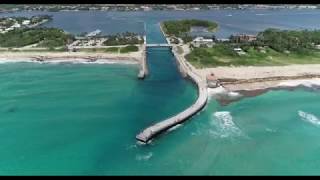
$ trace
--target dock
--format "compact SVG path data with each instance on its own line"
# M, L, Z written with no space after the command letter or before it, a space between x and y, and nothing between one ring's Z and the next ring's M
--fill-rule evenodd
M176 51L176 47L173 47L172 51L176 59L179 66L180 70L185 76L189 78L197 85L198 89L198 98L195 103L188 108L186 109L182 112L176 115L148 127L141 132L136 137L137 140L145 143L148 143L151 139L170 128L182 123L183 122L191 117L200 111L206 105L208 96L207 89L206 81L203 80L200 75L196 74L194 70L192 69L193 67L186 61L184 59L183 55L179 55Z

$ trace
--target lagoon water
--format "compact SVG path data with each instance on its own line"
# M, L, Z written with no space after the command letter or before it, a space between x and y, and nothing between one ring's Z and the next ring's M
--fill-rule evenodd
M320 148L320 117L319 108L320 96L318 90L272 91L257 97L244 99L226 106L220 105L212 98L205 109L184 124L155 140L148 146L141 145L135 141L135 135L145 127L177 113L187 107L195 101L197 94L196 89L192 83L182 78L177 70L174 58L167 48L148 48L148 64L151 74L143 81L137 79L138 67L134 65L68 64L6 63L0 64L0 175L15 174L23 175L36 174L112 175L128 174L179 175L193 174L197 175L278 174L320 174L318 152ZM294 28L307 27L317 29L320 12L315 10L284 10L282 11L229 11L201 12L71 12L53 13L54 21L46 25L61 27L72 33L94 30L98 27L106 33L118 32L124 30L142 32L140 20L146 22L148 42L153 43L165 42L158 25L161 19L190 17L209 18L223 23L219 32L219 37L227 37L229 32L255 32L267 26ZM32 15L36 13L22 12L13 15ZM241 21L246 22L246 26L240 25Z

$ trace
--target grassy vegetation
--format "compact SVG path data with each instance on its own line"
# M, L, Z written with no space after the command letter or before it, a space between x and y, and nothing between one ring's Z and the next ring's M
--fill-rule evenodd
M82 48L78 50L81 52L98 52L102 53L106 52L117 53L119 51L119 47L112 47L108 48Z
M119 53L117 52L124 53L135 52L139 50L139 48L137 46L133 45L127 45L129 46L121 47L116 47L100 48L82 48L78 50L81 52L94 52L105 53L103 52L110 53Z
M214 22L202 20L191 19L187 19L185 20L173 20L165 21L161 23L162 28L165 33L171 36L179 37L183 39L184 42L188 42L192 41L192 39L188 33L190 32L191 28L191 27L195 27L195 26L207 28L207 30L213 32L217 30L218 24Z
M211 48L195 48L190 54L186 55L186 59L196 67L199 68L209 67L224 66L259 66L278 65L301 64L320 64L320 51L315 50L311 50L307 53L294 52L288 53L279 52L271 48L265 48L265 53L253 47L250 47L243 50L247 53L244 55L239 55L233 51L232 47L224 44L219 44Z
M191 53L186 56L187 60L189 61L197 67L205 67L224 66L235 65L233 66L248 65L277 65L300 64L305 64L320 63L320 51L314 47L315 45L320 44L320 30L311 31L305 30L301 31L293 30L288 30L268 29L259 33L256 40L251 42L226 42L222 43L218 42L213 48L195 48ZM233 50L240 47L245 53L244 55L239 55Z
M300 31L296 30L285 30L273 29L271 28L259 33L257 37L257 41L253 43L252 44L252 45L257 46L261 45L268 46L275 50L279 52L282 52L287 50L296 52L305 53L312 49L314 44L320 44L320 30L315 30L311 31L305 30Z
M4 34L0 34L0 46L3 47L21 47L29 45L38 43L38 47L49 47L47 48L60 47L66 45L69 40L70 42L73 38L71 35L64 33L64 31L60 29L54 28L27 28L25 29L16 29L11 31Z
M105 52L112 52L117 53L119 51L119 47L109 47L111 48L107 48L106 47Z
M139 50L140 49L136 46L134 45L131 45L127 46L120 48L120 53L124 53L135 52Z

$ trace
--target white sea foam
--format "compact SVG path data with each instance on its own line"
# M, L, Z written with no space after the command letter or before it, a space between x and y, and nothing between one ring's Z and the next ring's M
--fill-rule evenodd
M311 123L317 126L320 126L320 120L314 115L310 113L305 112L300 110L299 112L298 110L298 115L300 116L301 120Z
M132 149L136 149L137 148L137 144L133 144L129 146L128 145L126 149L129 149L127 150Z
M182 124L178 124L168 129L167 132L170 132L175 130L182 126Z
M220 98L229 99L231 100L236 99L242 97L242 95L240 93L236 92L229 91L224 88L220 86L221 87L213 88L209 88L207 89L208 93L209 100L211 97L216 98Z
M122 60L104 59L98 59L95 61L89 61L86 59L79 58L67 59L59 59L59 58L42 61L37 61L33 59L27 58L16 58L12 59L4 58L0 58L0 64L7 63L18 63L22 62L37 63L46 64L44 63L53 64L67 63L76 64L120 64L137 64L138 62L130 60Z
M154 153L150 152L144 155L136 155L136 160L140 161L144 160L142 161L146 161L150 159L153 155L153 154Z
M272 132L270 133L276 132L276 130L268 128L264 129L268 132Z
M281 82L280 81L279 86L286 87L291 87L302 86L307 87L320 86L320 78L314 78L316 79L312 79L298 80L292 80Z
M210 123L211 125L211 126L215 127L215 130L210 129L209 133L215 136L217 136L221 138L225 138L232 137L242 136L243 134L239 127L233 122L233 118L229 111L223 111L219 112L214 112Z
M147 144L141 141L136 141L136 144L140 146L145 145Z

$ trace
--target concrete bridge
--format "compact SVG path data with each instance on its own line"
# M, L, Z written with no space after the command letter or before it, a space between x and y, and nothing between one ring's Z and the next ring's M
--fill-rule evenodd
M145 46L150 47L172 47L172 45L164 43L159 43L161 44L148 44Z

